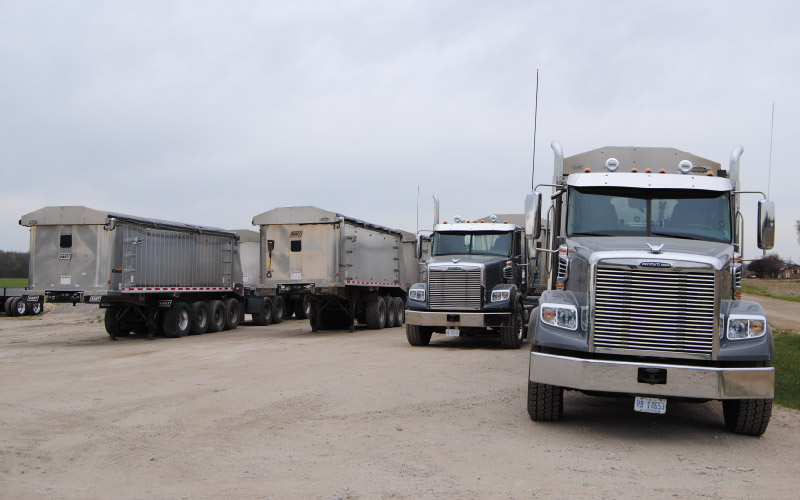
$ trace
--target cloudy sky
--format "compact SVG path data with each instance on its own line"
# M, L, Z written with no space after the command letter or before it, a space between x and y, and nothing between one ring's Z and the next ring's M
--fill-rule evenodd
M17 225L21 215L48 205L75 205L176 221L229 228L250 227L252 216L279 206L313 205L379 224L410 231L431 227L433 194L440 196L442 218L520 212L531 186L536 70L541 70L535 182L547 183L552 177L551 140L559 140L567 156L607 145L676 147L727 165L732 148L743 145L742 187L770 193L779 214L776 253L800 263L800 248L793 224L800 216L798 159L793 156L800 112L800 4L792 1L385 1L72 1L0 0L0 250L28 250L28 229ZM756 195L744 198L748 258L760 255L754 244ZM775 108L771 182L769 174L772 104Z

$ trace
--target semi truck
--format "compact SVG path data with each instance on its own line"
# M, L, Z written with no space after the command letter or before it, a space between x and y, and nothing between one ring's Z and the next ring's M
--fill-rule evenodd
M240 236L235 232L217 228L151 219L77 206L51 206L23 215L18 224L30 228L30 253L29 288L20 299L28 303L46 297L49 302L97 304L105 310L105 329L112 339L132 333L147 333L151 338L158 331L172 338L236 328L246 313L252 313L254 320L272 317L272 302L254 295L254 288L244 286L242 268L239 252Z
M741 147L734 148L726 171L717 163L673 148L605 147L565 158L561 146L553 141L554 167L552 184L536 186L553 188L550 205L542 206L542 193L534 191L526 199L526 216L535 227L542 213L548 213L547 237L538 243L550 259L551 278L528 325L531 338L527 409L533 421L558 421L564 413L564 391L629 398L635 411L665 414L669 400L704 401L721 400L725 425L736 434L762 435L770 419L774 390L774 338L765 312L759 304L741 299L744 227L739 198L748 193L739 187ZM760 249L772 249L775 229L774 206L761 192L758 204L757 244Z
M271 296L284 303L287 315L293 313L299 318L309 318L312 331L333 328L348 328L353 332L356 322L367 325L370 330L403 325L405 302L409 283L416 281L418 265L415 256L415 238L413 234L381 226L312 206L277 207L254 217L252 223L260 228L261 244L259 294Z
M502 347L519 349L526 334L527 321L536 304L545 274L540 269L541 255L534 249L529 253L526 242L525 218L523 214L499 214L472 220L463 220L457 215L451 223L439 223L439 200L434 196L434 223L430 247L430 256L425 259L424 281L415 283L409 289L406 322L407 341L413 346L428 345L434 332L453 337L488 335L499 337Z

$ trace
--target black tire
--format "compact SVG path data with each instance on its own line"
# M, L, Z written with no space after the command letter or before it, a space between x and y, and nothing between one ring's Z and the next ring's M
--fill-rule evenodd
M5 315L9 317L12 315L11 312L11 304L14 298L15 297L9 297L5 299L4 307L4 311Z
M405 322L405 304L402 298L397 297L394 299L396 311L396 320L397 326L402 326Z
M162 320L162 325L165 335L172 338L180 338L185 336L190 332L191 324L191 311L188 305L182 302L174 302L170 308L165 313Z
M284 299L280 296L276 296L273 301L273 322L277 324L282 322L284 318L286 311L286 305Z
M377 297L377 298L367 303L365 309L365 316L367 327L370 329L379 329L383 328L386 322L386 305L382 297Z
M310 303L306 295L303 296L293 301L294 314L297 319L306 319L310 317Z
M528 385L528 394L527 407L530 418L535 421L559 421L563 414L563 387L537 383L529 380Z
M117 320L117 316L119 309L116 307L110 307L105 310L104 325L107 332L110 337L115 341L117 336L123 336L119 329Z
M273 300L269 297L263 297L260 311L252 315L254 324L260 326L265 326L271 324L273 320Z
M29 304L29 313L32 315L38 315L42 313L44 308L42 302L38 301Z
M761 436L765 431L770 421L773 402L773 399L745 399L741 400L723 400L723 411L725 424L733 433L755 436Z
M240 320L241 305L237 298L229 298L224 301L225 313L225 330L233 330L238 327Z
M209 322L207 332L210 333L221 332L225 327L225 309L223 303L218 300L209 300L208 302Z
M191 321L190 334L197 335L207 333L210 321L210 317L208 308L208 304L204 301L195 301L191 307Z
M23 297L13 297L11 304L11 316L15 317L24 315L27 311L27 307L25 301L21 300Z
M500 338L502 346L507 349L519 349L523 343L524 335L524 316L522 307L518 305L513 313L507 326L502 328L500 335Z
M425 327L417 325L406 325L407 340L411 346L424 346L429 344L432 334L430 327Z
M311 310L309 318L312 332L316 332L327 328L327 324L325 320L325 315L323 311L320 311L319 302L314 301L311 305Z
M386 328L392 328L400 325L396 321L396 310L394 301L393 297L387 296L384 300L386 311Z

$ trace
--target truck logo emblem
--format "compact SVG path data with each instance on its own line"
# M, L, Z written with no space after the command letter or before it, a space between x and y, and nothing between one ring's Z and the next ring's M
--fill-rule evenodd
M639 262L639 267L661 268L672 268L672 265L668 263L664 262Z
M452 262L454 263L458 263L460 260L460 258L451 258Z
M659 245L655 245L648 243L647 244L650 249L650 253L657 254L663 253L662 252L662 250L664 246L664 244Z
M447 270L462 270L462 268L461 267L452 266L447 268L449 269Z

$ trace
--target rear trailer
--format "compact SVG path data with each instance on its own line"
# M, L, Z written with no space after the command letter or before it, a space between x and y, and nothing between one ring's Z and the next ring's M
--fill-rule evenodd
M309 318L313 330L333 328L348 328L352 331L356 322L373 329L403 325L408 284L417 280L418 266L415 256L415 239L413 234L377 225L311 206L276 208L253 217L253 225L259 226L261 238L261 276L258 288L258 294L273 296L285 304L287 315L295 314L300 319Z
M105 310L105 328L112 339L135 332L153 334L162 332L170 338L236 328L251 302L259 300L245 290L239 252L239 234L222 229L145 218L76 206L44 207L23 216L19 223L30 228L30 263L28 296L44 296L50 302L97 304Z

